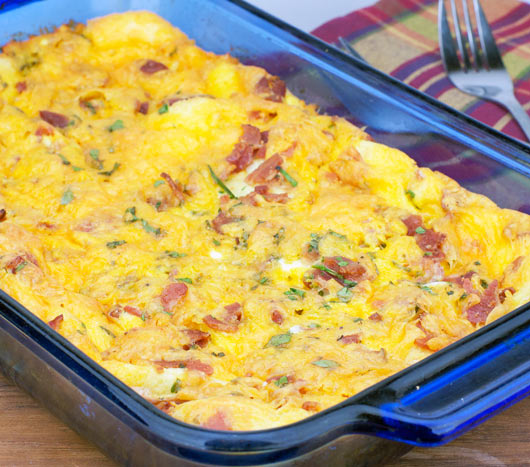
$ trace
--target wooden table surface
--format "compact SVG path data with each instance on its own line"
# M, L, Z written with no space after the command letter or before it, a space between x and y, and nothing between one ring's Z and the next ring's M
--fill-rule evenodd
M0 466L91 466L103 467L116 465L93 445L83 439L35 402L32 398L16 387L0 373ZM430 467L463 466L517 466L530 465L530 398L520 402L448 445L437 448L415 448L401 459L389 465L393 467L409 467L426 466Z

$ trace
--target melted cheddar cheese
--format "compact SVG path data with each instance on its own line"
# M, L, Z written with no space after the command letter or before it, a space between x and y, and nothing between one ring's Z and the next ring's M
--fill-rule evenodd
M255 430L291 423L331 406L457 340L530 300L530 217L500 208L487 198L469 192L444 175L418 166L406 154L372 141L367 134L340 118L323 115L285 90L284 83L257 67L245 66L229 56L206 53L166 21L148 12L127 12L58 28L55 32L7 44L0 56L0 219L0 287L77 346L91 358L167 413L186 422L216 429Z

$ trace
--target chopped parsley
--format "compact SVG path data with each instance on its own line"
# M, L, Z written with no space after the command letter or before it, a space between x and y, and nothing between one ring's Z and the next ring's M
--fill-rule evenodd
M412 199L416 198L415 197L415 193L412 191L408 189L404 193Z
M260 283L258 284L264 285L270 280L266 277L261 277L258 282Z
M281 388L287 385L288 384L288 380L287 376L283 376L276 380L274 384L279 387Z
M338 363L332 360L322 359L318 360L316 360L312 362L311 363L316 366L323 368L333 369L338 367L339 365Z
M117 336L108 329L103 326L100 325L99 327L107 334L111 337L113 338L117 338L115 337Z
M267 343L265 347L269 347L273 346L276 347L287 344L291 341L291 336L290 332L285 334L279 334L271 337Z
M182 386L182 384L181 380L177 378L171 387L170 391L172 392L170 393L175 393L179 392Z
M314 233L311 233L310 236L311 240L309 241L308 248L308 252L319 251L319 242L321 238L320 236Z
M429 251L425 251L427 252L424 252L424 256L428 257L433 255L433 253Z
M447 290L447 295L449 295L449 296L454 294L454 291L450 290L448 292Z
M482 265L481 264L481 262L479 261L475 261L474 264L478 266Z
M283 176L290 185L291 183L291 186L296 187L298 184L298 182L290 175L280 166L277 166L276 169L279 173L283 175Z
M223 181L219 179L219 178L214 172L210 165L208 165L208 168L211 176L215 183L232 199L237 199L237 198L229 188L225 185Z
M110 249L114 249L126 243L126 241L124 240L116 240L118 241L114 241L106 243L106 246Z
M115 162L111 170L99 172L100 175L110 176L119 168L121 164L117 162Z
M74 197L73 193L69 187L63 194L60 200L60 204L62 205L66 205L73 201Z
M291 288L283 293L291 300L298 300L305 297L306 292L303 290L291 287Z
M126 209L124 216L124 221L127 223L132 223L137 221L141 219L136 216L136 209L135 207L131 207Z
M467 293L463 293L460 297L459 300L465 300L463 299L467 298L468 294Z
M488 287L488 285L487 281L486 281L483 279L480 280L480 281L481 286L485 289L489 288Z
M158 113L161 115L168 112L169 109L169 105L166 103L165 103L158 109Z
M349 288L357 286L357 282L346 279L339 273L329 268L323 264L312 265L313 268L318 269L322 271L327 273L336 279L340 281L344 282L344 285Z
M182 278L178 278L175 280L183 282L190 284L194 283L193 282L191 278L188 278L184 277Z
M89 152L90 157L96 161L100 162L99 159L99 155L100 153L98 149L91 149Z
M153 184L155 188L161 185L165 184L165 181L163 180L156 180Z
M161 229L152 227L145 219L141 219L141 223L144 230L148 233L153 233L156 235L160 235L161 231Z
M122 120L118 119L111 125L106 129L110 132L112 132L116 131L120 129L124 129L124 124Z
M221 242L219 240L215 239L213 239L213 241L214 245L219 246L221 245Z
M19 264L16 266L14 270L15 274L17 273L25 267L28 263L28 262L24 260Z
M281 227L277 233L273 235L274 239L274 243L275 245L279 245L281 241L285 238L285 228L283 227Z
M422 235L426 233L426 230L422 227L420 226L416 228L415 231L417 234L421 234Z
M166 250L167 251L165 253L170 257L174 258L178 258L187 256L187 254L185 253L180 253L176 251L172 251Z
M347 240L347 237L344 235L336 232L332 230L328 230L328 234L338 238L342 240Z
M432 295L436 295L436 293L429 287L425 285L419 285L419 287L420 289L425 291Z
M349 263L346 261L342 260L338 260L337 262L340 267L343 267L348 266Z

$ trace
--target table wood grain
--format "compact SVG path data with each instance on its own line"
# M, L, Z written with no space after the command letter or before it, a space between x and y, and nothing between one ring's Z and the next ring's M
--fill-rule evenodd
M116 465L90 443L82 438L43 408L29 396L0 374L0 466L45 466L108 467ZM429 467L521 466L530 465L530 398L522 401L496 416L450 444L437 448L416 448L400 459L388 465L392 467Z

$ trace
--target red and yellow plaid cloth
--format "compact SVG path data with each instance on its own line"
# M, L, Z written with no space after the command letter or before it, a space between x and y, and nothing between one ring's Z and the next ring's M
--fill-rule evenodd
M456 89L449 80L442 65L438 43L437 18L438 0L381 0L375 5L332 20L314 30L313 35L335 44L339 36L344 37L371 65L507 134L526 141L523 133L504 108L494 103L475 98ZM530 111L530 6L517 0L480 0L484 9L507 69L514 81L517 99Z

